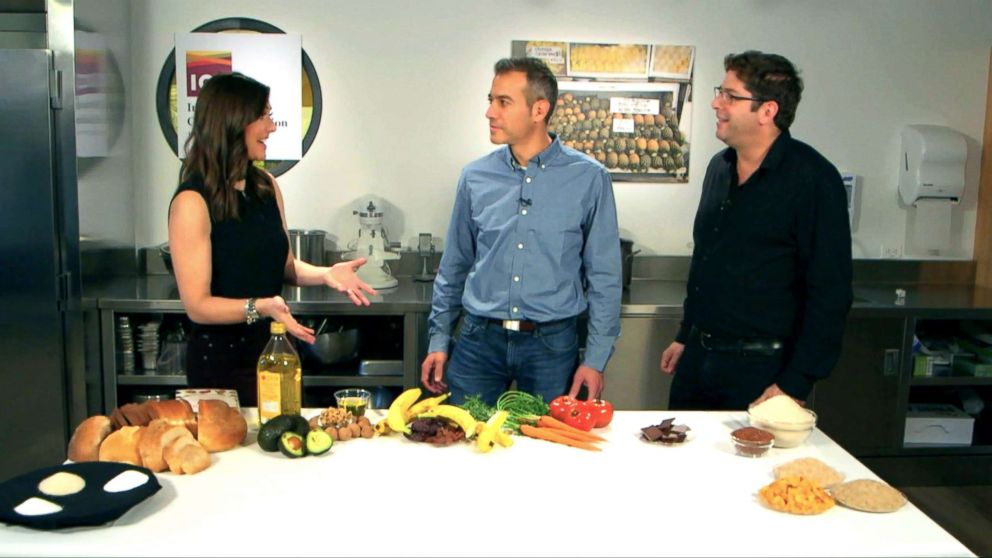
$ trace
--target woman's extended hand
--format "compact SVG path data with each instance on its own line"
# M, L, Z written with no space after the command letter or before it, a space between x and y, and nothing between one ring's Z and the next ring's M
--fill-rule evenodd
M358 306L367 306L371 304L365 294L378 295L377 291L368 285L358 277L356 273L359 268L367 262L367 258L358 258L336 264L330 267L324 278L324 282L331 288L347 294L352 301Z
M288 333L301 340L311 344L315 342L314 330L303 326L293 317L287 304L281 296L276 296L269 298L261 298L256 300L256 309L260 315L268 317L285 325Z

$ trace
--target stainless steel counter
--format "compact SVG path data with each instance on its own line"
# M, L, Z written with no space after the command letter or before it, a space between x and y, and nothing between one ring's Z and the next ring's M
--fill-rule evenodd
M992 289L965 285L940 285L880 283L856 285L852 315L918 315L922 317L988 317L992 307ZM146 275L133 277L115 277L102 282L84 285L83 307L127 311L182 310L176 283L172 275ZM623 317L681 318L686 286L684 281L635 278L623 295L621 311ZM360 311L373 314L390 314L410 312L429 312L433 283L414 282L410 277L401 276L397 288L380 291L380 296L372 298L373 305ZM287 287L282 294L296 312L349 313L359 310L342 294L325 287ZM905 289L906 297L902 304L896 303L896 288Z

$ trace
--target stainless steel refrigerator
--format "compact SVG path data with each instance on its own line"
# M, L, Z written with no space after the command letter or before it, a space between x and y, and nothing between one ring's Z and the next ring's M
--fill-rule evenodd
M0 156L0 449L0 480L42 466L59 464L65 457L65 446L70 427L80 414L78 397L81 389L81 320L78 269L78 223L74 156L64 155L74 151L71 93L63 103L63 89L72 82L71 68L67 73L59 69L62 63L53 49L0 49Z

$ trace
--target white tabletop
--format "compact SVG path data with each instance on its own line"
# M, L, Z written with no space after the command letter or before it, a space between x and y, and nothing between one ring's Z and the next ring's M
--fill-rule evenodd
M728 434L747 420L744 413L650 411L618 412L611 427L598 431L609 439L598 453L517 436L513 447L480 454L473 445L459 444L442 448L411 442L398 435L336 443L328 455L293 459L259 450L251 432L245 446L215 456L211 468L195 476L158 475L162 490L111 525L46 532L0 524L0 555L149 556L403 555L408 556L690 556L754 555L771 556L974 556L971 552L912 504L890 514L869 514L837 506L818 516L792 516L763 507L755 497L758 489L773 480L772 467L798 457L816 457L845 474L848 480L878 477L818 430L800 448L772 450L761 459L735 456ZM673 416L693 429L687 442L679 447L650 444L639 439L640 428ZM369 412L375 422L383 413Z

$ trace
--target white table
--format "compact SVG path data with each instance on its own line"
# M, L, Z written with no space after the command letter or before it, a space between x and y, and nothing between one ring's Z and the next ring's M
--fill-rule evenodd
M466 443L442 448L411 442L399 436L336 443L328 455L293 460L263 451L253 444L214 456L213 466L194 476L158 475L162 490L111 525L49 532L0 525L0 555L122 556L127 555L200 556L353 555L459 556L753 555L772 556L972 556L969 550L911 504L892 514L868 514L837 506L818 516L794 516L770 510L756 500L756 490L773 480L772 467L799 457L817 457L852 479L878 477L818 430L804 445L791 449L773 449L761 459L735 456L728 434L746 420L744 413L618 412L611 426L600 431L610 440L596 453L517 436L515 446L482 454ZM692 428L688 442L680 446L653 445L639 439L639 429L671 416ZM370 411L374 421L382 411Z

